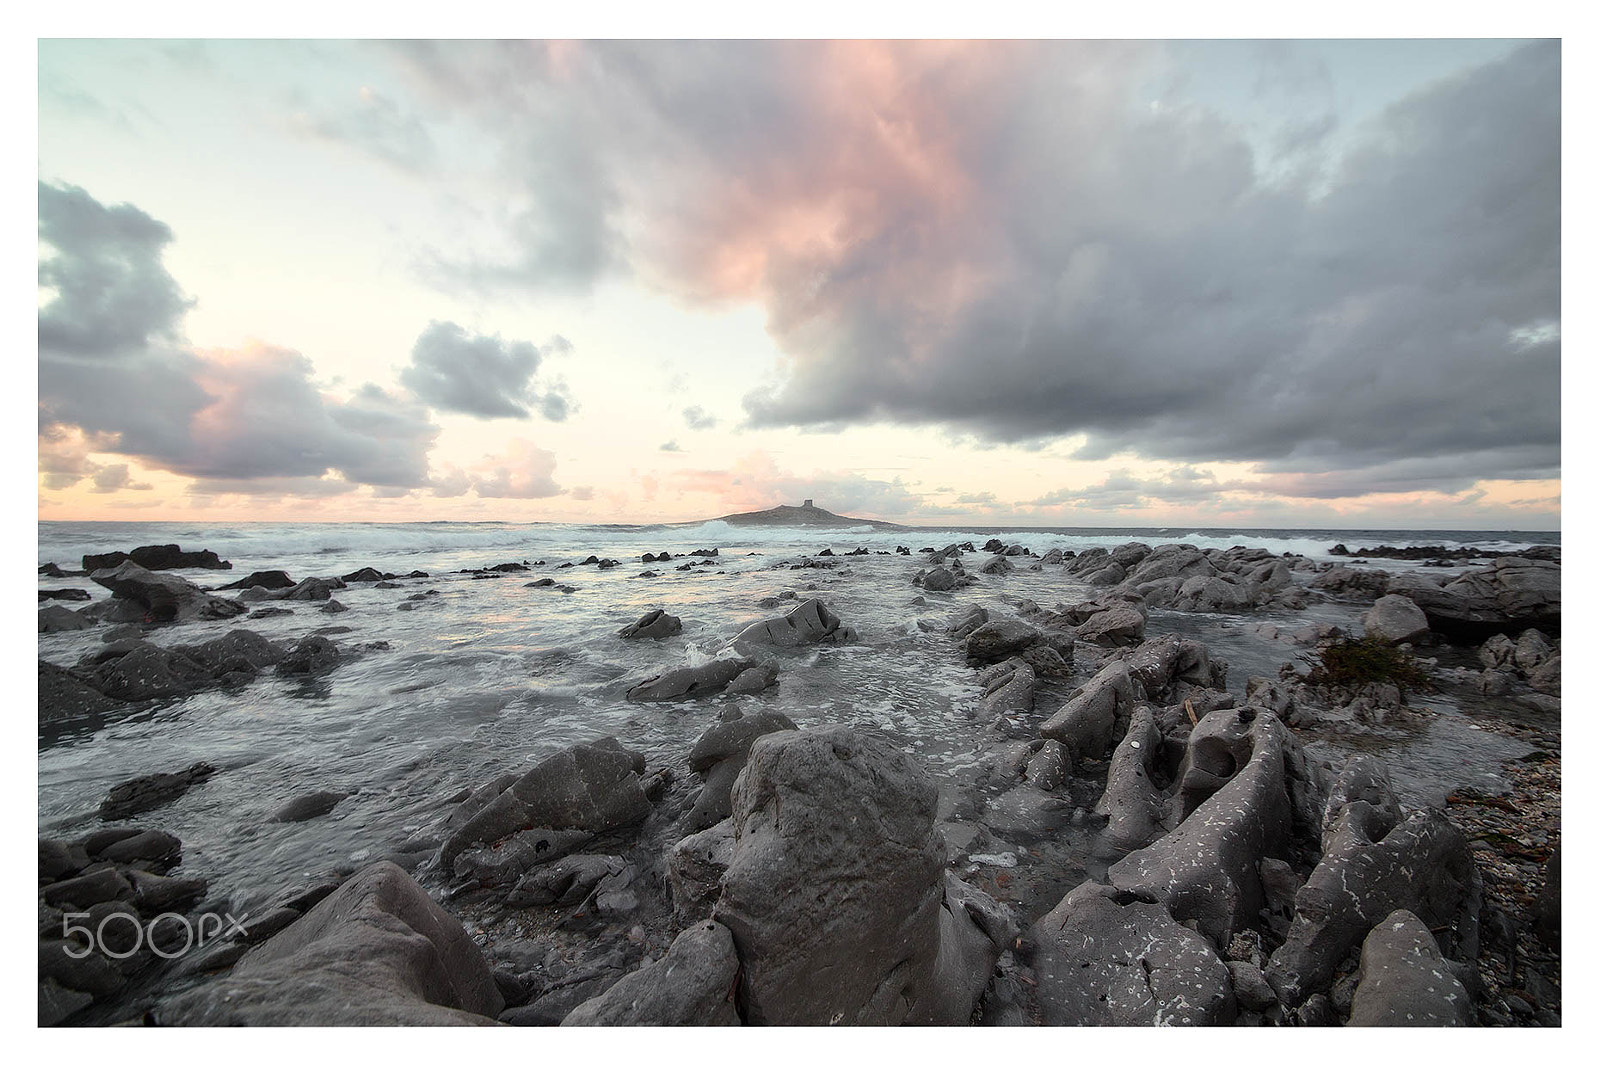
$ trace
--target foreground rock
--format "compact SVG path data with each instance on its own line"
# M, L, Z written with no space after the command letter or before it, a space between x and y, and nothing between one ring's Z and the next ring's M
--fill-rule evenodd
M1420 608L1406 596L1391 594L1380 597L1364 618L1363 623L1366 636L1376 638L1393 645L1416 642L1427 636L1429 629L1427 618Z
M879 732L839 728L770 734L758 739L734 788L732 826L736 841L712 918L731 929L741 965L740 989L746 1023L775 1025L966 1024L982 988L1009 933L995 911L986 914L976 891L971 905L947 896L943 879L944 849L933 829L937 793L923 769ZM987 928L973 917L974 910L986 915Z
M740 1019L733 1002L739 963L730 931L718 922L704 922L688 928L674 940L666 955L621 979L606 992L574 1009L563 1021L562 1026L740 1026Z
M702 776L704 784L685 822L686 832L696 833L726 819L731 813L731 793L734 782L745 766L750 748L759 737L782 730L797 730L793 721L780 712L756 712L712 727L698 740L688 756L689 770Z
M1237 1012L1229 971L1205 938L1177 922L1159 905L1121 896L1101 886L1090 886L1091 892L1072 894L1031 928L1027 938L1027 956L1037 978L1037 997L1045 1025L1101 1026L1216 1025L1231 1022Z
M164 1025L218 1026L489 1025L504 1006L488 964L459 921L440 908L406 873L392 863L379 862L362 870L283 931L249 952L227 975L158 1007L157 1018Z
M1401 909L1388 916L1369 933L1362 948L1358 985L1355 991L1348 1025L1414 1027L1467 1026L1473 1023L1468 993L1451 971L1428 927L1414 914Z

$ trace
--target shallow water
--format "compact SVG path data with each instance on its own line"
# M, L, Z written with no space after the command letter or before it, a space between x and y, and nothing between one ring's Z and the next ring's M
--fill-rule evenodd
M587 527L486 524L331 525L40 524L40 557L73 569L82 553L168 542L214 550L234 563L233 571L179 571L201 585L218 585L257 570L286 568L294 578L340 575L364 566L432 574L388 591L357 584L335 595L350 611L324 616L316 603L286 603L293 616L192 624L154 632L158 644L194 644L242 626L274 639L292 639L330 625L351 628L333 639L345 648L386 640L388 650L363 652L316 682L289 682L268 672L236 693L213 692L113 719L63 724L39 738L40 834L71 837L98 825L94 810L111 785L133 776L207 760L222 771L175 802L133 820L169 830L184 840L184 871L211 879L211 898L255 903L289 880L384 854L439 818L444 798L507 771L524 769L564 744L614 735L657 765L677 765L729 699L781 710L802 727L841 723L877 726L925 761L948 798L969 792L995 739L972 714L981 694L953 641L915 626L919 616L941 621L971 603L1004 613L1026 596L1047 607L1093 594L1052 567L991 578L952 594L923 593L910 579L924 564L917 549L988 537L988 531L850 531L742 528L713 523L684 527ZM742 626L788 609L758 609L758 600L788 591L820 597L861 635L854 646L780 653L780 686L759 696L662 705L627 704L623 690L649 674L714 655ZM1415 740L1383 750L1407 803L1438 803L1449 787L1492 771L1528 746L1470 727L1470 711L1450 705ZM1149 635L1176 630L1197 636L1231 664L1228 687L1241 696L1250 674L1272 675L1300 650L1254 633L1255 623L1351 625L1362 609L1322 603L1307 611L1227 617L1153 612ZM1182 540L1205 547L1250 543L1278 552L1306 548L1402 542L1391 532L1363 540L1346 531L1279 531L1276 537L1178 531L1030 532L1003 537L1042 551ZM289 798L321 788L354 791L330 816L296 824L270 824L267 817ZM1068 868L1071 879L1089 869L1089 831L1074 828L1021 863ZM684 633L661 642L620 640L615 631L655 606L683 617ZM64 665L101 646L103 628L39 637L39 656ZM825 548L891 550L901 543L914 554L841 558L836 569L773 569L777 563ZM675 570L689 558L640 565L640 552L720 550L714 565ZM462 568L543 559L531 572L484 581L451 572ZM613 570L557 566L592 553L625 561ZM545 575L578 587L571 595L523 585ZM41 587L88 587L98 600L104 591L78 578L41 582ZM439 589L414 611L397 610L406 595ZM1513 547L1523 535L1486 534L1482 540ZM1450 543L1425 530L1410 543Z

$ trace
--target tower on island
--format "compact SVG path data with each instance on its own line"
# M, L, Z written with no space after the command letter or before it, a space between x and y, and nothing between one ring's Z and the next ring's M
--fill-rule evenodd
M806 498L803 503L803 507L808 508L814 508L814 503L812 498Z

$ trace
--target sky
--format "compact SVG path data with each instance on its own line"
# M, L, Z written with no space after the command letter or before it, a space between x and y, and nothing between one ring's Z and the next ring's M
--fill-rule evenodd
M38 47L38 516L47 519L679 522L810 499L839 513L918 524L1554 529L1560 526L1561 45L1515 40L557 42L40 40Z

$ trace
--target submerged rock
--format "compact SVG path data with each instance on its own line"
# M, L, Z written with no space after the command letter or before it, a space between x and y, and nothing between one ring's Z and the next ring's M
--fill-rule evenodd
M845 644L855 640L856 633L841 621L827 606L817 599L809 599L799 604L784 616L755 623L745 627L729 644L730 648L767 647L789 648L813 644Z
M618 636L627 639L649 638L658 640L681 633L682 623L680 618L669 614L659 608L645 614L639 619L618 631Z

